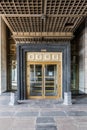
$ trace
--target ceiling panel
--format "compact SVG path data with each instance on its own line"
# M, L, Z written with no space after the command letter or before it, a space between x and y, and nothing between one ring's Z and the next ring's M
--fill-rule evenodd
M12 33L17 32L17 33L21 32L25 33L26 32L63 32L70 32L74 33L75 31L86 17L87 17L87 0L1 0L0 3L0 14L10 29Z

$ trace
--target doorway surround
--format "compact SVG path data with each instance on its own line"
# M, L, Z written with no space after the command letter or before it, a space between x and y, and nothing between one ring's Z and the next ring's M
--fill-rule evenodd
M26 80L27 94L27 98L31 99L35 98L33 99L54 99L54 98L56 99L61 98L62 92L62 53L50 52L27 52L26 55Z
M18 94L18 100L22 100L27 99L27 94L26 79L26 53L29 52L42 52L44 50L47 52L62 52L62 98L64 98L64 93L69 93L69 95L71 91L70 88L71 72L71 67L70 69L71 64L71 60L70 56L71 58L70 51L70 42L68 41L63 41L65 42L59 41L61 42L53 43L44 43L46 42L38 43L28 43L24 44L26 43L20 44L22 43L17 44L17 78Z

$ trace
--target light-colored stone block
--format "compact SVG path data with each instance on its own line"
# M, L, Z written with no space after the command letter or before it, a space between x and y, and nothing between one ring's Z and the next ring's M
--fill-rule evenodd
M9 105L12 106L14 106L15 105L17 101L16 98L15 93L13 93L11 92Z
M71 94L71 92L64 92L64 100L63 104L66 105L72 105Z

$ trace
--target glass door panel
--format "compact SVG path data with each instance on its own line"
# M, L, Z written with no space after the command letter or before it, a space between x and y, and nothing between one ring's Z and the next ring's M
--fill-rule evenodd
M44 70L45 68L44 82L45 87L44 85L45 91L45 96L57 96L58 94L58 85L57 87L58 84L57 82L58 80L57 76L58 78L57 73L57 65L51 64L53 65L48 65L50 64L46 65L45 66Z
M28 98L49 98L53 97L51 98L56 98L60 97L61 93L61 65L58 63L59 64L55 63L50 63L52 64L46 63L48 64L44 63L33 63L35 64L31 63L31 65L29 62L27 72L27 92Z
M30 96L42 96L42 65L36 65L32 64L31 66L30 64Z

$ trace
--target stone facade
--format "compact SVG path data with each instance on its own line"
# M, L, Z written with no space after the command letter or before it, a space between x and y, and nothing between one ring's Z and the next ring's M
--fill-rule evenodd
M87 95L87 22L85 19L85 23L82 24L79 28L76 35L76 36L75 40L74 38L75 44L78 44L78 49L79 47L78 51L79 49L78 53L79 67L79 93L81 94L86 93Z

